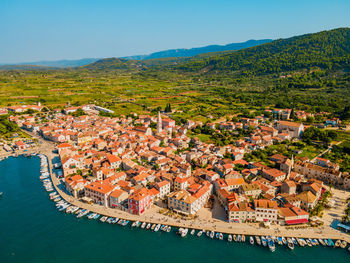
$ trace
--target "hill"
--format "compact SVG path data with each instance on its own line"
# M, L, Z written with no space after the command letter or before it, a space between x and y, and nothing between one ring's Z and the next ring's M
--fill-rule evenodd
M187 49L173 49L152 53L149 55L141 55L125 57L126 59L139 60L157 59L164 58L171 58L190 57L205 53L214 52L229 51L238 50L259 45L273 41L270 39L263 39L261 40L249 40L245 42L239 43L233 43L225 45L211 45L202 47Z
M340 28L333 30L310 34L303 35L285 39L279 39L272 42L234 52L229 52L224 54L211 56L204 58L195 57L189 61L177 66L177 69L193 72L228 71L240 71L249 74L264 74L284 72L303 69L310 69L317 67L324 69L349 69L350 65L350 28Z
M145 66L145 64L140 61L131 60L119 58L105 58L107 59L102 59L92 63L85 66L80 67L79 69L98 70L115 70L132 71L146 67Z

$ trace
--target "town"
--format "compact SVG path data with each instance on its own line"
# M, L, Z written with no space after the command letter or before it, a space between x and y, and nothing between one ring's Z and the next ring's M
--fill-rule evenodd
M327 186L350 190L350 175L339 171L339 165L320 157L310 160L306 157L287 157L280 154L270 155L269 160L274 164L273 168L265 165L261 162L249 162L244 159L245 154L288 140L298 141L304 132L304 125L300 122L289 121L290 110L273 110L271 114L277 114L278 119L271 123L264 122L264 117L260 116L253 119L243 118L236 122L204 123L188 120L184 125L179 125L166 114L158 112L157 116L130 114L130 116L112 117L98 116L101 111L111 113L110 110L92 105L85 105L78 107L67 107L63 110L56 110L40 121L32 115L11 115L8 119L28 131L34 132L46 140L55 143L60 160L62 171L59 175L67 191L75 198L87 203L94 203L110 209L119 209L135 215L142 215L152 207L158 207L165 215L191 219L196 218L201 210L219 206L222 219L230 223L261 222L266 226L275 225L304 225L310 221L312 213L319 202L330 195ZM250 134L230 145L218 146L202 142L196 137L186 136L189 131L204 125L213 130L221 130L250 129ZM45 109L40 105L9 106L8 111L21 112L31 109L37 111ZM14 146L22 150L30 146L18 140ZM316 225L321 223L317 220L310 223ZM79 110L81 114L74 116Z

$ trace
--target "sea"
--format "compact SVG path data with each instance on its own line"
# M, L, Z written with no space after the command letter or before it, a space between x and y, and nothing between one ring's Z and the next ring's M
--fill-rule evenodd
M73 215L60 212L55 208L54 202L50 200L47 193L39 179L40 173L40 159L36 157L27 157L21 156L16 158L12 157L0 162L0 192L4 193L0 200L0 263L15 262L28 263L55 262L66 263L75 262L136 262L141 263L178 262L255 262L284 263L291 262L295 263L306 262L310 263L335 262L339 263L350 262L350 253L346 250L338 248L314 247L296 247L293 252L286 247L277 246L276 252L270 252L268 248L246 243L230 243L225 240L210 239L205 234L200 237L188 235L183 239L173 231L169 233L161 232L153 232L149 230L127 226L113 225L85 218L78 219Z

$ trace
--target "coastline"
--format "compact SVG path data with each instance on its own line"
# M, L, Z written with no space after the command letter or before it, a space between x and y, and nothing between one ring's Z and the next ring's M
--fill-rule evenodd
M281 229L281 226L268 229L245 223L230 223L215 219L208 221L201 219L185 220L175 219L156 213L150 213L151 211L139 216L130 214L126 212L116 209L108 208L95 204L90 204L84 203L65 193L59 188L60 181L57 178L52 171L52 159L50 155L45 154L49 161L49 167L50 177L56 191L64 200L72 205L109 217L117 217L125 220L145 222L153 224L163 224L178 228L182 227L199 230L203 230L219 232L226 234L235 234L257 236L274 236L304 238L326 238L343 240L350 243L350 235L343 233L328 226L324 226L320 228L310 228L312 227L301 229Z

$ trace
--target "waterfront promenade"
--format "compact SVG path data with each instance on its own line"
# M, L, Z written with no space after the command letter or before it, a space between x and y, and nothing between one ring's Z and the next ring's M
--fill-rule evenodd
M154 206L143 214L142 216L135 215L116 209L109 208L95 204L88 204L78 200L72 196L67 194L59 188L61 183L57 177L52 172L52 154L49 155L50 171L51 177L54 187L64 200L75 206L110 217L116 217L132 221L140 221L155 224L163 224L175 227L182 227L202 230L206 230L231 234L259 235L264 236L270 235L273 236L296 237L305 238L322 238L341 239L350 243L350 236L334 229L329 226L325 226L317 228L287 229L282 226L273 225L269 228L259 227L258 223L230 223L210 217L204 218L199 216L198 218L189 220L176 219L160 214L159 211L161 208Z

